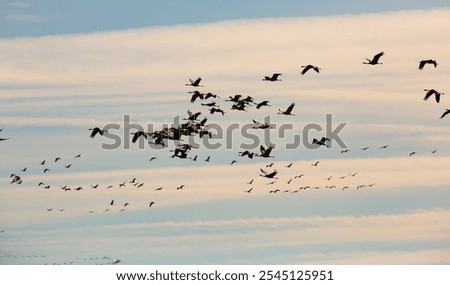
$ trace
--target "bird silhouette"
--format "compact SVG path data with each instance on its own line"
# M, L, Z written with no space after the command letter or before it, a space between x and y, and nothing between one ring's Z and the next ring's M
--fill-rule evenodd
M219 108L218 108L212 107L214 108L209 109L209 113L213 114L216 113L221 113L223 117L224 114L225 116L225 111Z
M65 168L70 168L71 166L71 164L67 164L69 165L65 165Z
M149 161L151 162L152 161L156 159L158 157L153 157L155 156L151 157Z
M181 190L186 186L184 184L179 186L178 185L177 190Z
M284 111L283 112L280 108L278 114L289 115L295 116L296 115L291 113L295 105L295 103L291 103L291 105Z
M247 150L243 152L239 152L239 154L242 158L244 156L248 156L248 158L253 159L253 156L256 154L248 150Z
M441 115L440 119L444 118L444 117L450 113L450 109L446 109L446 111Z
M81 156L81 154L79 154L74 157L76 158L80 158Z
M311 166L318 166L318 165L320 161L316 161L315 163L311 164Z
M259 170L263 173L261 174L260 175L260 176L271 179L274 178L274 179L278 179L279 178L275 177L278 172L276 171L278 170L274 170L274 171L269 173L262 169Z
M263 101L259 103L257 103L256 108L259 109L264 106L270 106L269 103L269 101Z
M209 155L205 161L206 162L210 162L211 155L210 157Z
M256 156L267 158L271 158L274 156L270 156L270 154L273 148L273 146L269 146L267 149L262 145L261 144L260 149L261 154L258 155L258 153Z
M100 134L102 137L106 131L107 133L107 130L101 129L97 127L95 127L88 130L92 131L90 135L90 138L94 138L97 134Z
M114 205L114 200L110 200L112 201L108 204L110 205Z
M440 101L440 96L445 94L443 93L441 93L437 91L434 89L424 89L424 91L428 91L427 92L424 98L423 99L425 102L430 96L435 95L435 99L438 104Z
M204 94L196 90L195 91L191 91L188 93L193 93L193 95L191 97L190 102L193 103L199 98L199 99L203 100L204 98Z
M132 142L133 143L135 143L139 138L139 137L143 136L146 140L148 137L149 133L142 131L137 131L139 132L131 133L133 135Z
M312 69L318 73L319 73L319 72L321 68L308 64L310 65L302 66L303 70L301 72L302 76L303 75L311 69Z
M419 63L419 70L423 70L423 69L426 64L430 64L434 65L435 69L437 67L438 63L437 64L436 60L429 59L427 60L421 60Z
M185 118L185 120L194 121L198 120L197 119L201 114L201 112L193 113L189 110L187 112L189 116L188 118Z
M253 189L253 187L248 190L243 192L245 192L250 193Z
M409 156L410 157L416 154L416 152L414 151L410 153Z
M372 58L374 59L370 59L366 58L367 62L363 62L363 64L368 64L372 65L383 64L379 62L380 57L384 55L384 52L381 52L377 54Z
M269 76L265 76L263 79L263 81L280 81L282 80L277 78L283 74L279 73L274 73L271 77Z
M331 147L327 145L327 141L329 141L331 140L325 137L323 137L319 140L318 140L314 138L312 142L312 144L316 144L322 146Z
M56 157L54 161L55 163L60 160L62 159L60 157Z
M149 203L149 207L151 207L156 203L153 201Z
M198 77L195 81L191 79L189 79L190 83L184 85L188 86L199 87L204 87L201 85L199 85L202 79L201 77Z

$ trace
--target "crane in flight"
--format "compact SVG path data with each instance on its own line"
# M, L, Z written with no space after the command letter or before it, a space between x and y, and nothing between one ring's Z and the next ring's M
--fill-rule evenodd
M295 103L291 103L291 105L284 111L283 112L280 108L278 114L286 115L290 115L295 116L295 114L292 114L292 111L295 105Z
M434 89L424 89L424 91L428 91L427 92L423 100L426 101L430 96L435 95L435 99L438 104L440 101L440 96L445 94L443 93L441 93L437 91Z
M366 58L367 62L363 62L363 64L368 64L372 65L383 64L379 62L380 57L384 55L384 52L381 52L377 54L371 59Z
M269 76L265 76L263 79L263 81L280 81L282 80L277 78L283 74L279 73L274 73L271 77Z
M199 87L203 87L203 85L199 85L202 79L201 77L198 77L195 81L191 79L189 79L190 83L184 85L188 86Z
M318 73L320 72L321 68L317 67L318 66L314 66L310 64L309 64L305 66L302 66L300 67L304 69L301 72L302 76L303 75L311 69L312 69Z
M437 64L436 60L429 59L427 60L421 60L419 63L419 70L423 70L423 69L426 64L430 64L434 65L435 69L437 67L438 63Z

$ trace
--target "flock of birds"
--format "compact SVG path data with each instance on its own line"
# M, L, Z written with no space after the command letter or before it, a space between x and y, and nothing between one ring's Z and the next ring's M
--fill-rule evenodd
M147 140L149 144L158 145L165 147L169 145L168 141L174 141L174 148L170 150L172 158L193 160L198 161L198 155L190 155L190 152L197 147L188 143L181 143L184 137L198 136L200 138L207 135L210 139L215 135L208 127L208 120L206 116L201 119L202 111L192 112L189 108L183 124L175 125L151 132L141 130L131 133L132 137L131 142L135 143L141 139ZM225 115L227 111L218 104L227 103L231 104L230 110L247 112L250 108L255 107L258 111L262 108L271 106L268 100L257 101L251 96L244 96L240 94L231 96L219 103L220 96L210 92L204 93L197 90L189 91L191 104L201 100L201 106L206 108L211 115L217 114ZM237 157L252 159L256 157L267 158L273 158L273 146L260 145L258 151L246 149L238 152ZM109 189L115 186L121 188L129 185L138 189L144 186L144 182L138 181L134 178L129 181L125 181L116 185L106 185L104 189ZM432 89L426 89L424 100L428 100L433 95L438 104L443 93ZM383 64L380 60L385 52L381 52L368 59L362 64L375 65ZM321 68L311 64L301 66L301 76L312 71L320 74ZM20 170L21 174L11 173L11 184L22 184L22 178L28 167ZM323 137L321 138L313 138L312 144L325 147L330 147L330 138ZM278 109L278 115L295 116L294 111L295 103L291 103L286 109ZM89 129L91 138L104 135L109 130L99 127ZM271 124L259 122L253 119L253 129L271 129L275 127ZM423 70L427 64L435 67L439 65L436 60L429 59L419 61L419 70ZM271 179L276 178L277 170L269 171L261 168L260 176ZM262 81L281 81L282 73L274 73L270 76L264 76ZM201 87L202 78L198 76L196 80L190 79L186 86L197 88ZM87 190L82 186L65 186L59 186L62 191L76 191ZM45 160L40 163L44 174L52 170ZM53 187L41 180L37 186L46 189ZM99 189L99 183L91 184L91 189ZM441 119L450 113L449 108L441 115ZM129 204L125 201L120 211L124 211ZM349 148L339 151L343 154L351 151ZM207 156L204 162L211 162L211 156ZM54 163L61 161L61 157L55 157ZM70 168L72 163L64 164L64 168ZM154 205L155 201L148 202L149 207ZM154 191L160 191L164 187L157 187ZM158 156L152 156L149 161L155 160ZM183 189L186 185L180 185L177 190ZM364 188L364 185L357 185L357 189ZM233 159L230 164L236 164L237 160ZM417 153L413 151L408 156L412 156ZM368 145L360 150L368 150ZM301 186L299 190L310 188ZM53 208L47 208L46 211L53 211ZM388 145L379 147L384 150ZM272 191L268 193L276 193L280 191ZM80 158L81 153L74 158ZM112 209L108 208L103 211L109 211ZM313 166L317 166L319 162L316 162ZM329 185L329 189L336 188ZM432 150L433 154L438 150ZM93 213L93 209L87 213ZM114 205L112 200L110 206Z
M180 143L187 137L211 138L215 136L208 126L208 118L202 115L204 111L192 112L189 108L182 124L174 125L150 132L138 130L132 134L131 142L135 143L141 140L147 141L149 145L157 145L165 148L173 144L173 148L169 150L169 158L197 161L199 153L191 156L191 152L195 152L196 146L188 143ZM307 174L301 172L286 178L280 178L280 172L274 166L279 164L272 161L259 169L259 175L250 179L246 184L248 189L242 192L253 193L257 180L266 181L265 185L273 185L268 194L287 193L299 193L306 190L337 189L343 191L353 189L357 190L371 188L377 184L372 181L368 183L348 183L360 172L355 172L343 174L330 174L320 183L313 185L306 184L302 182ZM210 92L204 93L197 90L187 92L190 96L190 103L201 102L199 106L207 109L206 113L223 116L229 112L246 112L253 107L258 110L272 106L268 100L257 100L251 96L235 95L220 101L221 97ZM131 178L117 184L101 185L97 182L89 187L77 185L51 185L44 180L37 183L36 187L40 189L59 189L63 191L75 191L118 188L138 189L143 188L149 189L145 182L136 178ZM236 159L232 159L230 164L235 164L240 159L253 159L257 157L264 159L273 159L274 145L259 145L258 149L245 149L236 153ZM72 164L76 164L75 160L81 158L81 154L77 154L72 160L68 161L60 157L44 160L37 164L42 175L52 172L53 167L65 169L71 168ZM123 212L131 206L129 201L106 200L101 210L94 209L87 212L89 214L101 212L111 212L114 208L119 212ZM22 185L28 169L35 166L25 167L10 175L10 184ZM441 96L445 94L432 89L423 89L426 93L423 99L427 100L433 96L438 104L441 100ZM312 143L321 147L329 148L331 141L328 137L313 138ZM277 115L288 116L294 116L295 102L283 109L278 109ZM109 130L101 127L94 127L89 129L91 138L105 135ZM385 52L381 52L368 59L362 64L373 65L383 64L380 60ZM322 68L309 64L301 67L301 75L311 72L321 73ZM253 129L260 130L275 128L272 124L259 122L253 119ZM423 70L427 65L438 66L436 60L429 59L419 61L419 70ZM262 80L272 82L281 81L282 73L274 73L270 76L264 76ZM197 88L201 88L202 77L195 79L190 79L186 86ZM66 210L52 206L44 209L48 212L62 212ZM153 187L153 191L161 191L168 188L164 186ZM147 208L155 207L156 201L147 201ZM280 166L284 169L288 168L292 169L294 162ZM214 160L210 155L201 160L208 163ZM107 259L106 263L117 264L120 260ZM315 161L309 165L316 168L320 165L320 161ZM443 118L450 113L450 109L446 109L440 118ZM182 184L176 187L177 191L185 189L186 185ZM350 152L350 149L341 149L342 154ZM390 145L378 146L378 149L386 149ZM370 146L364 146L360 151L367 151ZM147 161L152 162L158 156L153 156ZM0 138L0 141L6 141L10 138ZM413 151L408 156L412 156L417 153ZM230 104L226 109L223 104ZM435 154L437 149L430 152Z

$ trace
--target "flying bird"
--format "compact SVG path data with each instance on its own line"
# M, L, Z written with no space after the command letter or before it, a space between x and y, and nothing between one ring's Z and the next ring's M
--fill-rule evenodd
M381 52L377 54L372 58L374 59L370 59L366 58L367 62L363 62L363 64L368 64L372 65L383 64L379 62L380 57L384 55L384 52Z
M278 170L274 170L274 171L270 173L265 171L266 170L261 169L259 170L263 173L261 174L260 175L260 176L271 179L274 178L274 179L278 179L279 178L275 177L278 172L276 171Z
M291 105L284 111L283 112L280 108L279 111L279 113L277 114L290 115L294 116L296 115L291 113L295 105L295 103L291 103Z
M429 59L427 60L421 60L419 63L419 70L423 70L423 69L426 64L430 64L434 65L435 69L437 67L438 63L437 64L436 60Z
M327 145L327 141L329 141L331 140L325 137L323 137L319 140L318 140L314 138L312 142L312 144L316 144L322 146L331 147Z
M222 115L222 117L225 113L222 109L213 107L214 108L209 109L210 113L213 114L217 112L217 113L221 113Z
M90 138L94 138L97 134L100 134L102 137L106 131L107 133L107 130L101 129L97 127L95 127L88 130L92 131L90 135Z
M260 149L261 154L256 156L263 157L267 158L269 157L273 157L271 156L270 155L270 154L273 148L273 146L269 146L267 149L262 145L261 144Z
M189 117L187 118L183 118L186 120L192 121L196 121L197 119L201 114L201 112L193 113L188 109L187 114L188 112Z
M188 84L184 84L187 86L200 87L204 87L201 85L199 85L201 80L203 79L200 77L198 77L195 81L191 79L189 79L190 83Z
M283 74L279 73L274 73L271 77L267 76L266 75L263 79L263 81L280 81L282 80L277 78L281 75Z
M443 93L441 93L437 91L434 89L424 89L424 91L428 91L427 92L424 98L423 99L425 102L430 96L435 95L435 99L438 104L440 101L440 96L445 94Z
M444 118L444 117L450 113L450 109L446 109L446 111L441 115L440 119Z
M259 103L257 103L256 108L259 109L264 106L270 106L269 103L269 101L263 101Z
M114 205L114 200L110 200L112 201L108 204L110 205Z
M252 152L248 150L247 150L243 152L239 152L239 154L241 157L246 156L248 156L248 158L253 159L253 156L256 155Z
M311 69L312 69L318 73L319 73L319 72L321 68L308 64L310 65L302 66L303 70L301 72L302 76L303 75Z
M196 90L194 91L192 91L188 93L193 93L193 95L191 97L190 102L193 103L195 102L197 98L200 98L202 101L204 98L204 94Z
M133 143L135 143L139 138L139 137L143 136L146 140L148 137L149 133L142 131L137 131L139 132L131 133L133 135L132 142Z
M410 153L409 156L410 157L416 154L416 152L414 151Z

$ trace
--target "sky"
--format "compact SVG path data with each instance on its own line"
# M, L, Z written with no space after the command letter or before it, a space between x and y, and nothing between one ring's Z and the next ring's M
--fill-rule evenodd
M448 1L376 1L320 1L219 1L76 1L1 1L0 6L0 138L9 138L0 142L0 264L98 264L120 260L121 264L450 264L450 178L449 117L439 118L449 108L450 40L446 32L450 29ZM188 117L187 111L200 112L214 132L211 140L185 137L183 141L200 143L188 155L198 160L172 158L173 142L165 149L156 149L143 140L130 143L134 125L157 130ZM226 99L237 94L254 97L255 102L270 101L269 106L238 111ZM270 158L238 156L246 148L258 154L260 146L275 145ZM330 147L308 148L313 138L334 137ZM193 91L217 94L220 98L189 102ZM89 138L91 127L117 126L106 135ZM265 131L251 129L253 120L274 123L274 129ZM211 114L201 103L215 101L226 114ZM433 97L425 101L425 88L445 93L438 104ZM417 69L420 59L437 59L438 65ZM379 65L361 64L379 52L384 52ZM301 75L302 65L314 64L322 69ZM262 171L278 170L277 179L261 178ZM280 72L281 81L269 82L261 79ZM201 87L185 86L196 77L202 77ZM279 114L294 102L293 117ZM22 184L12 183L11 173L21 176ZM113 137L121 141L114 149L106 149L114 143ZM217 149L207 148L206 143L216 143Z

